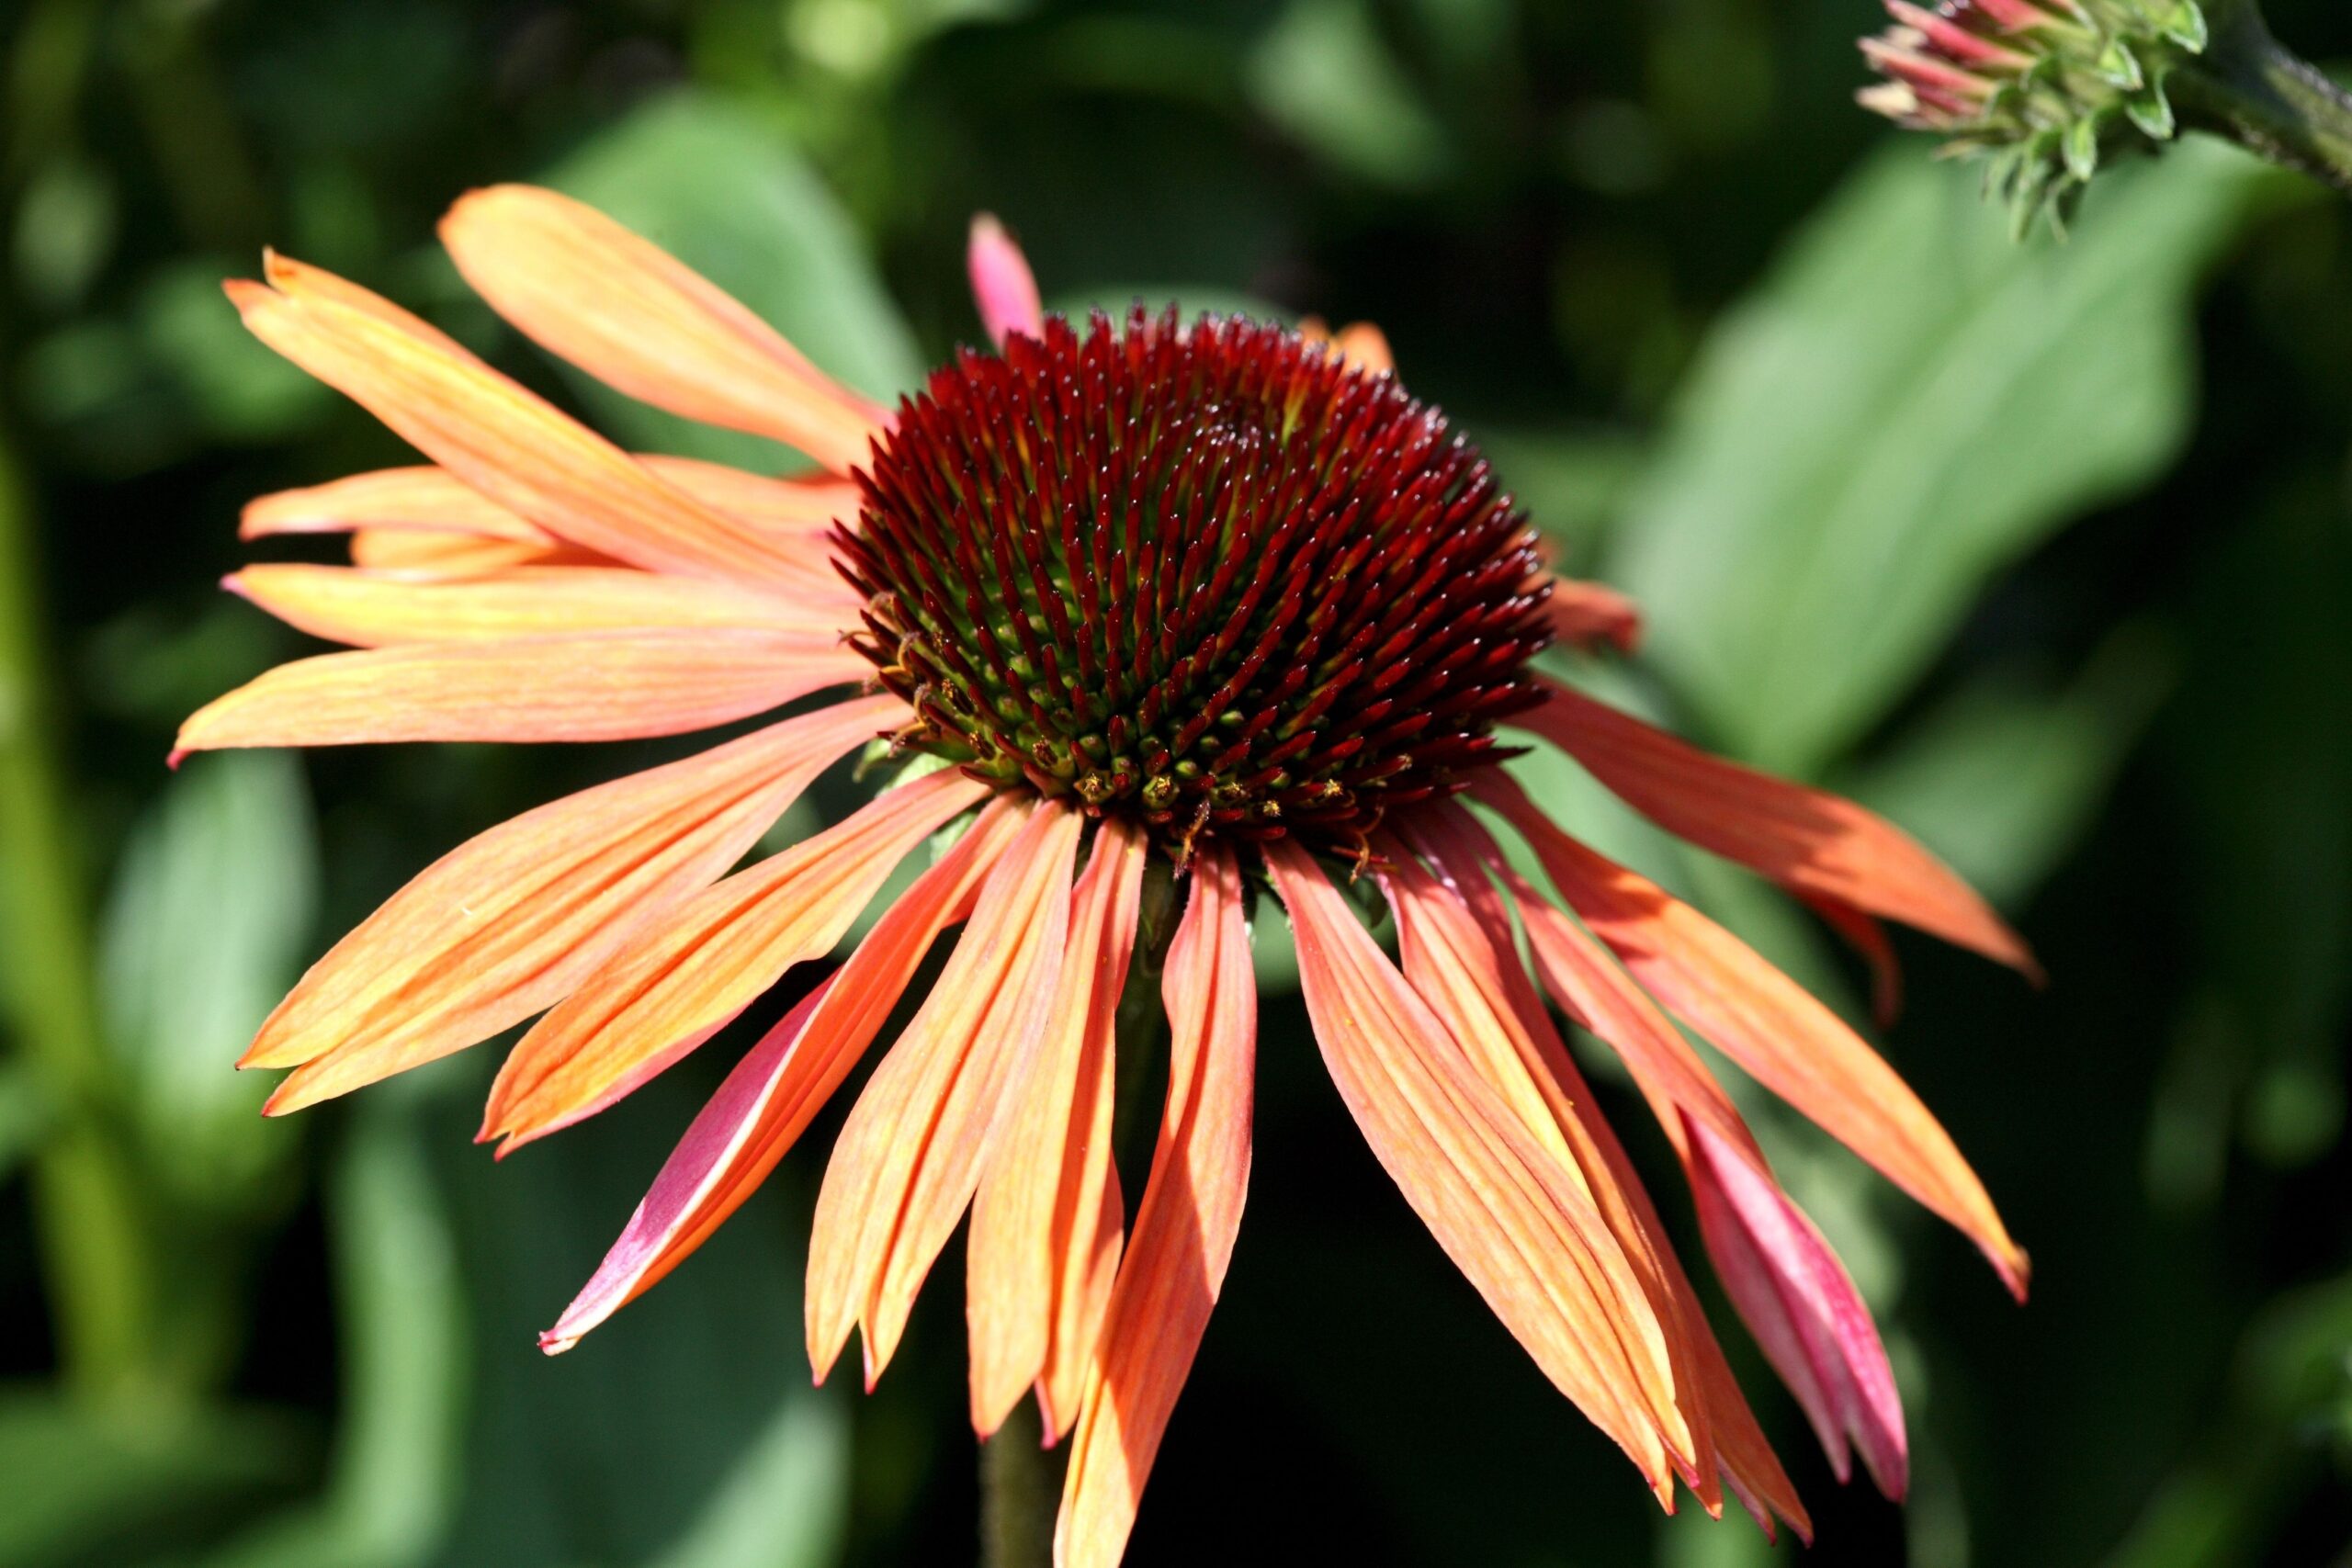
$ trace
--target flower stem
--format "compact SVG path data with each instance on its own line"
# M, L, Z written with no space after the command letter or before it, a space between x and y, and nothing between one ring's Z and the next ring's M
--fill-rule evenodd
M51 1122L32 1162L32 1193L67 1388L85 1398L119 1402L158 1394L152 1316L157 1304L153 1238L142 1212L133 1158L111 1113L112 1074L103 1048L93 988L87 919L63 786L43 698L30 504L4 439L0 441L0 922L8 931L12 982L1 987L17 1048L33 1074Z
M2213 31L2203 56L2177 72L2166 85L2185 122L2233 141L2276 164L2308 175L2352 195L2352 96L2277 41L2253 0L2237 4L2207 7Z
M1025 1398L981 1449L981 1568L1050 1568L1057 1510L1055 1461L1043 1447L1040 1417L1033 1403Z

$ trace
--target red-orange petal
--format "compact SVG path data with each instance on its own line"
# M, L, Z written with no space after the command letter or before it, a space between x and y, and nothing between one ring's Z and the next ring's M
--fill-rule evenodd
M869 698L782 722L695 757L631 776L539 807L481 835L430 866L320 959L264 1023L241 1066L298 1066L269 1102L272 1111L290 1111L458 1050L515 1023L559 999L636 931L725 870L822 770L905 711L894 698Z
M826 688L861 682L872 674L872 665L832 635L739 628L660 628L519 637L503 641L413 644L325 654L280 665L203 707L183 723L174 753L244 747L303 747L403 741L579 742L637 739L689 732L754 716Z
M604 1110L698 1044L775 984L790 967L829 953L900 861L923 840L987 795L987 786L948 769L922 776L877 798L833 827L698 893L623 946L534 1025L505 1059L491 1091L479 1140L505 1139L500 1155Z
M367 408L398 434L492 502L568 541L643 568L736 581L762 581L781 570L771 533L713 512L519 385L438 338L420 333L391 306L374 310L318 295L284 293L234 279L225 287L251 332L277 352Z
M632 397L700 422L771 436L806 452L837 474L868 458L870 434L885 421L885 411L823 375L760 317L662 250L594 209L547 189L511 185L473 191L458 200L441 221L440 235L462 276L502 315L541 345Z
M1554 576L1546 579L1552 591L1544 604L1552 634L1563 644L1590 652L1609 648L1628 655L1637 649L1644 628L1640 609L1632 598L1599 583Z
M1286 839L1264 845L1265 860L1295 931L1302 988L1326 1066L1376 1156L1439 1243L1555 1385L1633 1459L1664 1507L1673 1507L1673 1460L1662 1438L1653 1392L1672 1378L1663 1333L1621 1249L1588 1195L1563 1174L1502 1101L1476 1077L1459 1045L1385 958L1308 852Z
M526 566L455 581L413 574L300 563L269 563L246 567L223 584L285 622L316 637L363 648L426 642L505 641L523 637L662 628L718 628L741 631L786 630L813 638L839 635L856 625L856 602L846 594L819 604L724 583L618 568Z
M1668 830L1698 846L1748 866L1797 892L1831 900L1916 927L2038 977L2039 969L2024 943L1960 877L1903 830L1850 801L1718 758L1558 682L1546 681L1550 700L1507 721L1541 736L1566 751L1612 792Z
M1076 810L1047 801L1000 857L965 932L928 998L860 1094L830 1159L812 1222L805 1316L810 1360L820 1377L829 1371L854 1324L863 1330L868 1388L888 1364L921 1283L972 1199L981 1170L1035 1061L1067 941L1071 867L1084 817Z
M2011 1239L1984 1190L1945 1131L1898 1075L1835 1013L1711 919L1558 829L1512 782L1499 778L1477 785L1478 797L1508 818L1536 852L1554 885L1596 935L1620 957L1644 987L1761 1082L1978 1244L2015 1294L2023 1296L2030 1267L2025 1254Z
M1811 1520L1736 1382L1650 1196L1560 1038L1521 963L1510 913L1490 881L1487 867L1501 857L1489 834L1461 806L1446 801L1410 817L1405 833L1444 881L1443 893L1466 909L1486 939L1487 953L1482 960L1465 936L1445 945L1415 943L1399 910L1408 976L1425 995L1453 983L1446 966L1457 961L1483 976L1491 965L1502 998L1518 1023L1510 1037L1546 1112L1583 1172L1602 1213L1642 1280L1673 1347L1677 1390L1693 1411L1693 1428L1713 1440L1723 1479L1770 1539L1776 1515L1810 1541ZM1508 1096L1530 1116L1536 1112L1522 1093ZM1426 979L1415 976L1417 946Z
M1126 1546L1140 1496L1226 1276L1245 1201L1250 1161L1257 1009L1240 874L1230 849L1212 843L1194 858L1187 909L1169 953L1162 985L1170 1027L1169 1089L1150 1173L1130 1242L1119 1267L1097 1354L1086 1379L1066 1475L1055 1544L1056 1568L1115 1568Z
M1117 1256L1122 1227L1111 1148L1116 1011L1131 960L1147 852L1145 833L1124 818L1105 818L1073 893L1069 937L1035 1061L1014 1119L980 1179L967 1244L972 1422L983 1438L994 1433L1023 1393L1035 1384L1046 1414L1047 1439L1057 1439L1071 1421L1107 1299L1095 1285Z
M539 1342L548 1353L560 1353L657 1282L701 1245L758 1187L854 1066L901 997L939 933L968 915L979 888L1023 820L1022 809L1000 795L937 863L888 908L847 963L752 1048L700 1113L590 1281Z

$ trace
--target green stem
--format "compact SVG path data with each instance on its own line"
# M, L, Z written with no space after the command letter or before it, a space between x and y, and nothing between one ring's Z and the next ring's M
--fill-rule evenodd
M32 1162L32 1192L64 1377L69 1387L86 1398L113 1400L150 1393L155 1288L152 1236L143 1220L135 1168L110 1116L112 1073L102 1044L92 981L87 922L62 784L44 712L30 506L5 441L0 441L0 924L7 931L10 983L2 987L18 1048L36 1077L53 1120Z
M2213 30L2204 55L2178 70L2165 85L2185 122L2234 141L2270 161L2318 178L2343 192L2352 195L2352 96L2276 41L2253 0L2230 6L2208 6Z
M1025 1398L981 1449L981 1568L1050 1568L1057 1513L1056 1461L1043 1447L1040 1417L1033 1403Z

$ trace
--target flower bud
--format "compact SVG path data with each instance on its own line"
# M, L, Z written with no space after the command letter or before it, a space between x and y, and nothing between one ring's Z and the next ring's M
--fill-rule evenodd
M2209 27L2197 0L1943 0L1930 10L1907 0L1885 0L1895 24L1860 46L1883 80L1858 94L1860 103L1906 127L1942 134L1949 153L1989 155L1988 186L2008 198L2020 234L2044 210L2056 221L2109 153L2122 146L2168 142L2177 129L2165 83L2175 69L2205 51Z

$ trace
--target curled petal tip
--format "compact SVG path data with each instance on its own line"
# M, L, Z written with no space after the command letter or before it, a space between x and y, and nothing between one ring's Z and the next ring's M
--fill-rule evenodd
M580 1342L577 1336L566 1334L560 1325L556 1328L542 1332L538 1337L537 1343L542 1353L550 1357L560 1355L573 1348Z

